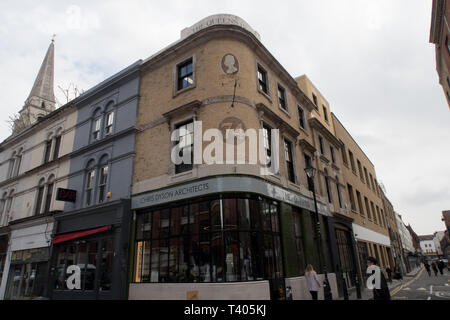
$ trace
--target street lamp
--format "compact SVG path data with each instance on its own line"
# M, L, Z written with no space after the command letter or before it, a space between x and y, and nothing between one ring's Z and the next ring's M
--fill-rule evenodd
M323 265L324 275L325 275L324 288L324 296L325 300L332 300L332 295L327 273L327 269L326 262L323 258L323 251L321 235L321 228L316 197L315 189L314 180L316 169L309 164L304 170L311 183L311 187L313 194L314 203L315 207L315 231L318 242L319 250L319 263Z

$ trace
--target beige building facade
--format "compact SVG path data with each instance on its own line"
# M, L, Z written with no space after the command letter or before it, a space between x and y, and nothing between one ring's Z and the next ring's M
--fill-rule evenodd
M347 189L347 193L350 199L350 208L354 220L353 224L353 228L356 240L358 244L358 252L361 268L365 269L365 260L367 256L372 256L376 258L380 266L384 271L389 265L392 270L392 253L390 247L389 229L382 198L382 191L377 180L375 168L373 164L336 116L332 114L336 135L342 143L343 172Z
M354 286L357 273L357 260L351 228L353 219L348 206L341 159L340 142L335 136L330 111L324 121L313 98L301 87L302 79L291 77L259 40L260 36L235 15L215 15L190 28L196 32L184 32L181 39L143 62L142 66L132 204L135 215L135 248L129 296L134 299L163 299L159 292L187 299L191 297L215 299L231 298L242 299L281 298L290 290L294 299L310 299L304 276L305 265L311 263L322 277L328 277L333 296L342 295L343 286ZM170 159L178 138L182 141L182 154L196 150L193 141L195 134L194 121L202 124L202 134L209 129L218 129L226 135L226 129L252 129L261 133L262 139L257 139L258 150L262 149L273 165L279 160L279 167L270 175L260 174L265 167L260 156L256 164L251 161L254 154L250 151L251 137L245 139L245 153L239 144L229 147L225 141L210 154L229 154L234 150L234 163L228 164L217 161L177 165ZM312 184L304 170L309 164L316 169L314 181L319 217L316 221ZM207 153L215 139L202 137L203 154ZM187 232L190 245L180 233L190 220L194 229ZM272 215L270 226L257 223L270 211ZM279 129L279 146L272 139L272 129ZM317 227L319 223L323 249L319 251ZM215 289L219 282L224 289L221 293ZM245 154L244 161L238 162L237 156ZM217 226L224 233L215 234ZM335 241L337 233L342 241ZM162 237L162 228L168 228ZM183 130L174 136L177 129Z

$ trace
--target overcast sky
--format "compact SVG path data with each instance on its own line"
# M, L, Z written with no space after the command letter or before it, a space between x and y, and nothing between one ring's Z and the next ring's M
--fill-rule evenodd
M1 102L0 141L10 135L8 117L19 111L30 91L53 34L57 34L55 46L55 94L62 104L66 100L58 86L67 89L72 82L79 88L86 90L139 59L144 59L180 38L181 30L212 14L223 13L235 14L247 21L261 36L261 41L293 77L306 73L330 103L331 109L350 132L374 164L379 181L383 183L394 207L419 235L446 229L441 219L441 211L450 208L450 111L438 82L434 46L428 42L431 17L431 0L363 0L223 1L63 1L12 1L0 0L0 96Z

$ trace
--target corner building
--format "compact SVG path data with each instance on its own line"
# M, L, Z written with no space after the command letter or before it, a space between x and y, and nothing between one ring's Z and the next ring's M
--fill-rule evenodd
M356 275L356 253L351 230L353 218L348 208L341 168L340 142L333 134L331 113L325 126L313 113L317 108L314 102L262 44L258 33L239 17L215 14L182 31L180 40L142 62L132 196L131 265L129 299L283 299L286 295L286 288L291 287L293 299L311 299L304 276L305 265L311 263L322 277L327 274L334 299L342 292L343 264L348 262ZM208 129L262 129L264 133L264 148L271 157L278 151L280 167L275 175L260 175L261 164L249 164L248 137L246 141L245 163L225 164L211 163L175 165L171 160L171 150L175 143L170 138L175 129L183 128L183 154L193 147L194 121L202 121L203 132ZM314 182L317 199L323 251L321 260L315 228L315 209L311 187L304 169L309 163L317 169ZM336 226L340 222L349 233L348 241L339 249L336 240ZM279 151L270 142L270 129L280 129L280 144ZM211 143L207 141L203 143L203 151Z

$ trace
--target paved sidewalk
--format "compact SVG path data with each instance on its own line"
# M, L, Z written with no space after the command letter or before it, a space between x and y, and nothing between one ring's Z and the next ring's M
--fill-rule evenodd
M405 275L404 275L402 280L397 280L393 279L391 283L388 282L389 292L390 290L391 295L396 293L397 289L404 284L405 284L412 280L423 268L421 265L412 271ZM373 300L373 291L368 289L364 282L361 287L361 300ZM349 300L358 300L357 298L356 289L350 289L348 293L349 297ZM344 300L344 297L340 297L335 300Z

